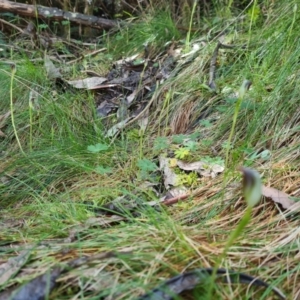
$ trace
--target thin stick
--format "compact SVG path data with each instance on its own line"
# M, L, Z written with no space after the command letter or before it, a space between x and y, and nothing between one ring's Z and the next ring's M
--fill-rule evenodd
M17 30L22 33L24 33L24 31L20 28L13 24L6 21L2 19L0 19L0 22L5 24Z

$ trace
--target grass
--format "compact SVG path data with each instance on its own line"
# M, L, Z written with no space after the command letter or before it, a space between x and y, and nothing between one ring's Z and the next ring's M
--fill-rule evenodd
M160 284L162 280L194 268L214 266L226 246L229 237L245 213L246 205L239 188L241 178L236 166L247 164L259 171L265 184L286 192L299 200L300 99L298 62L299 58L299 16L294 12L295 4L279 1L273 6L268 6L264 24L242 20L221 22L215 25L215 32L226 28L236 36L233 49L220 50L217 69L217 95L207 89L208 66L217 41L206 41L193 60L179 63L175 76L165 81L157 90L157 106L151 113L149 130L143 138L130 139L130 130L112 144L105 137L103 125L96 117L92 94L60 91L54 99L51 94L55 88L47 79L42 66L23 61L18 63L12 89L13 96L14 122L25 156L20 151L12 123L8 121L3 131L8 136L1 141L0 230L1 263L27 249L31 255L19 274L6 282L3 289L26 282L54 266L84 255L88 256L107 251L127 252L116 258L98 260L64 274L59 280L58 286L51 294L50 299L133 299ZM167 136L194 131L200 132L199 149L192 157L214 156L215 152L225 160L235 107L233 93L238 90L244 79L252 80L252 87L242 100L231 141L227 171L214 179L202 178L194 198L167 208L156 209L139 207L137 217L125 211L127 220L120 223L103 225L104 216L96 216L95 210L101 205L122 196L141 202L156 199L144 186L138 165L138 159L146 158L155 161L154 142L157 136ZM252 210L252 217L242 236L237 238L219 265L259 277L278 287L292 300L300 294L299 274L299 218L297 213L282 210L271 201L264 200ZM138 47L156 32L161 33L156 50L162 49L163 45L177 35L171 29L164 36L163 25L157 23L152 27L141 24L112 41L110 45L128 40L129 49L123 49L121 56ZM251 289L241 285L216 285L213 299L274 299L271 291ZM8 66L1 66L0 77L1 115L10 109L10 89L11 71ZM248 159L249 153L268 149L272 155L268 161ZM33 87L40 95L37 109L30 111L29 94ZM97 153L88 152L88 146L98 143L110 145L108 150ZM202 126L198 119L203 112L208 112L205 118L212 126ZM96 171L99 166L112 169L111 173L100 174ZM190 41L199 44L206 32L200 32L203 36ZM250 45L246 50L242 45Z

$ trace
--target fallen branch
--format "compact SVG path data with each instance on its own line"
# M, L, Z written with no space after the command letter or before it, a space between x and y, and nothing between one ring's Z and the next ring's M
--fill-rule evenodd
M49 19L59 21L65 20L86 26L95 28L100 29L110 29L116 26L118 24L114 21L89 15L79 13L75 13L61 10L61 9L49 7L30 5L9 1L3 0L0 3L0 12L4 11L14 13L23 16L35 18Z

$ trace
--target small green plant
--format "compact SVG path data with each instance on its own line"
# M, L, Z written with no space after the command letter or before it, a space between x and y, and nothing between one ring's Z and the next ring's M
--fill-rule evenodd
M112 172L112 168L108 167L98 166L95 168L95 172L102 175L105 174L111 173Z
M157 151L161 151L169 148L169 142L167 137L157 137L154 141L154 150Z
M137 163L137 166L140 170L140 174L139 172L140 179L145 180L156 181L156 180L152 175L152 173L158 170L158 169L157 165L150 160L148 159L139 159Z
M269 150L265 150L259 153L257 152L259 151L255 151L251 153L247 158L246 156L246 164L250 165L255 161L259 159L263 160L261 161L266 161L270 159L271 155L271 152Z
M209 120L203 119L205 120L201 120L200 123L201 125L208 128L212 126L211 122Z
M173 135L172 138L172 142L176 144L182 144L186 141L195 141L199 138L200 134L199 132L194 132L193 134L187 135L183 134Z
M210 139L203 139L201 142L202 145L206 147L209 147L213 145L214 141Z
M186 141L182 144L186 147L185 148L192 152L194 152L198 150L198 143L194 141L190 140Z
M201 160L208 163L209 165L214 164L224 165L224 159L222 157L218 156L214 157L204 156Z
M49 26L46 24L39 24L38 27L38 29L48 29Z
M255 24L257 20L258 20L261 15L261 11L259 6L257 2L258 1L254 1L254 2L251 7L247 12L247 17L248 15L249 21L250 21L254 24Z
M196 172L191 172L188 174L184 172L179 172L181 173L177 174L178 182L176 183L178 187L179 186L183 185L186 186L192 186L196 184L197 184L198 180L198 176Z
M151 161L147 159L139 159L137 163L137 167L138 166L140 170L148 172L156 171L158 168L156 164Z
M186 138L187 140L187 135L179 134L180 135L176 135L172 136L172 142L176 144L181 144L183 143Z
M181 147L179 148L176 150L175 150L174 154L175 152L175 157L178 159L185 159L189 157L191 153L190 149L189 149L185 147Z

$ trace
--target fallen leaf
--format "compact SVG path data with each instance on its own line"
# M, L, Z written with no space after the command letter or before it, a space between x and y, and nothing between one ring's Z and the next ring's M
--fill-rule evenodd
M85 89L89 90L97 88L100 85L104 82L107 81L107 78L101 77L90 77L88 78L82 79L70 81L67 81L67 83L74 87L78 89Z
M116 104L109 102L106 100L104 100L97 108L96 110L98 118L99 117L105 117L109 114L117 107Z
M111 216L92 217L90 218L84 223L89 227L93 227L96 226L103 227L107 227L112 224L120 223L122 221L127 220L123 217L118 215L113 215Z
M184 162L180 160L177 160L177 164L180 169L187 171L194 171L203 170L207 169L208 165L208 164L201 162L201 161L189 163Z
M144 133L146 129L149 122L149 109L147 110L146 111L140 119L138 119L138 124L140 127L141 132Z
M291 206L296 203L290 199L289 200L289 195L284 192L283 192L271 187L262 186L262 195L272 200L277 203L281 204L283 208L287 209L291 207Z
M171 168L169 164L169 160L171 159L165 157L161 155L159 158L159 162L160 170L162 170L164 175L164 184L166 189L169 189L170 186L176 186L176 185L178 182L178 177L175 173Z
M45 55L44 62L44 64L48 78L48 79L52 79L61 78L62 76L60 72L59 68L56 68L51 60L48 55Z
M118 123L112 127L108 130L106 136L104 137L112 137L114 136L118 133L124 128L126 124L130 119L131 118L128 118Z
M189 192L187 188L183 186L179 186L181 187L175 187L168 191L166 195L159 200L162 201L168 200L172 198L179 198L185 195Z
M224 167L220 165L213 163L209 163L201 161L189 163L184 162L180 160L177 161L177 166L181 169L187 171L195 171L200 175L206 177L211 177L213 178L217 176L217 174L221 173L224 171Z
M124 59L119 60L115 62L115 65L121 65L127 62L133 61L135 59L139 56L139 54L135 54L131 56Z
M27 251L22 251L18 256L10 258L6 263L0 264L0 285L4 284L7 281L17 273L26 262L30 255L30 251L25 250Z
M127 103L130 104L132 103L136 96L139 90L140 89L135 89L131 94L126 97Z

